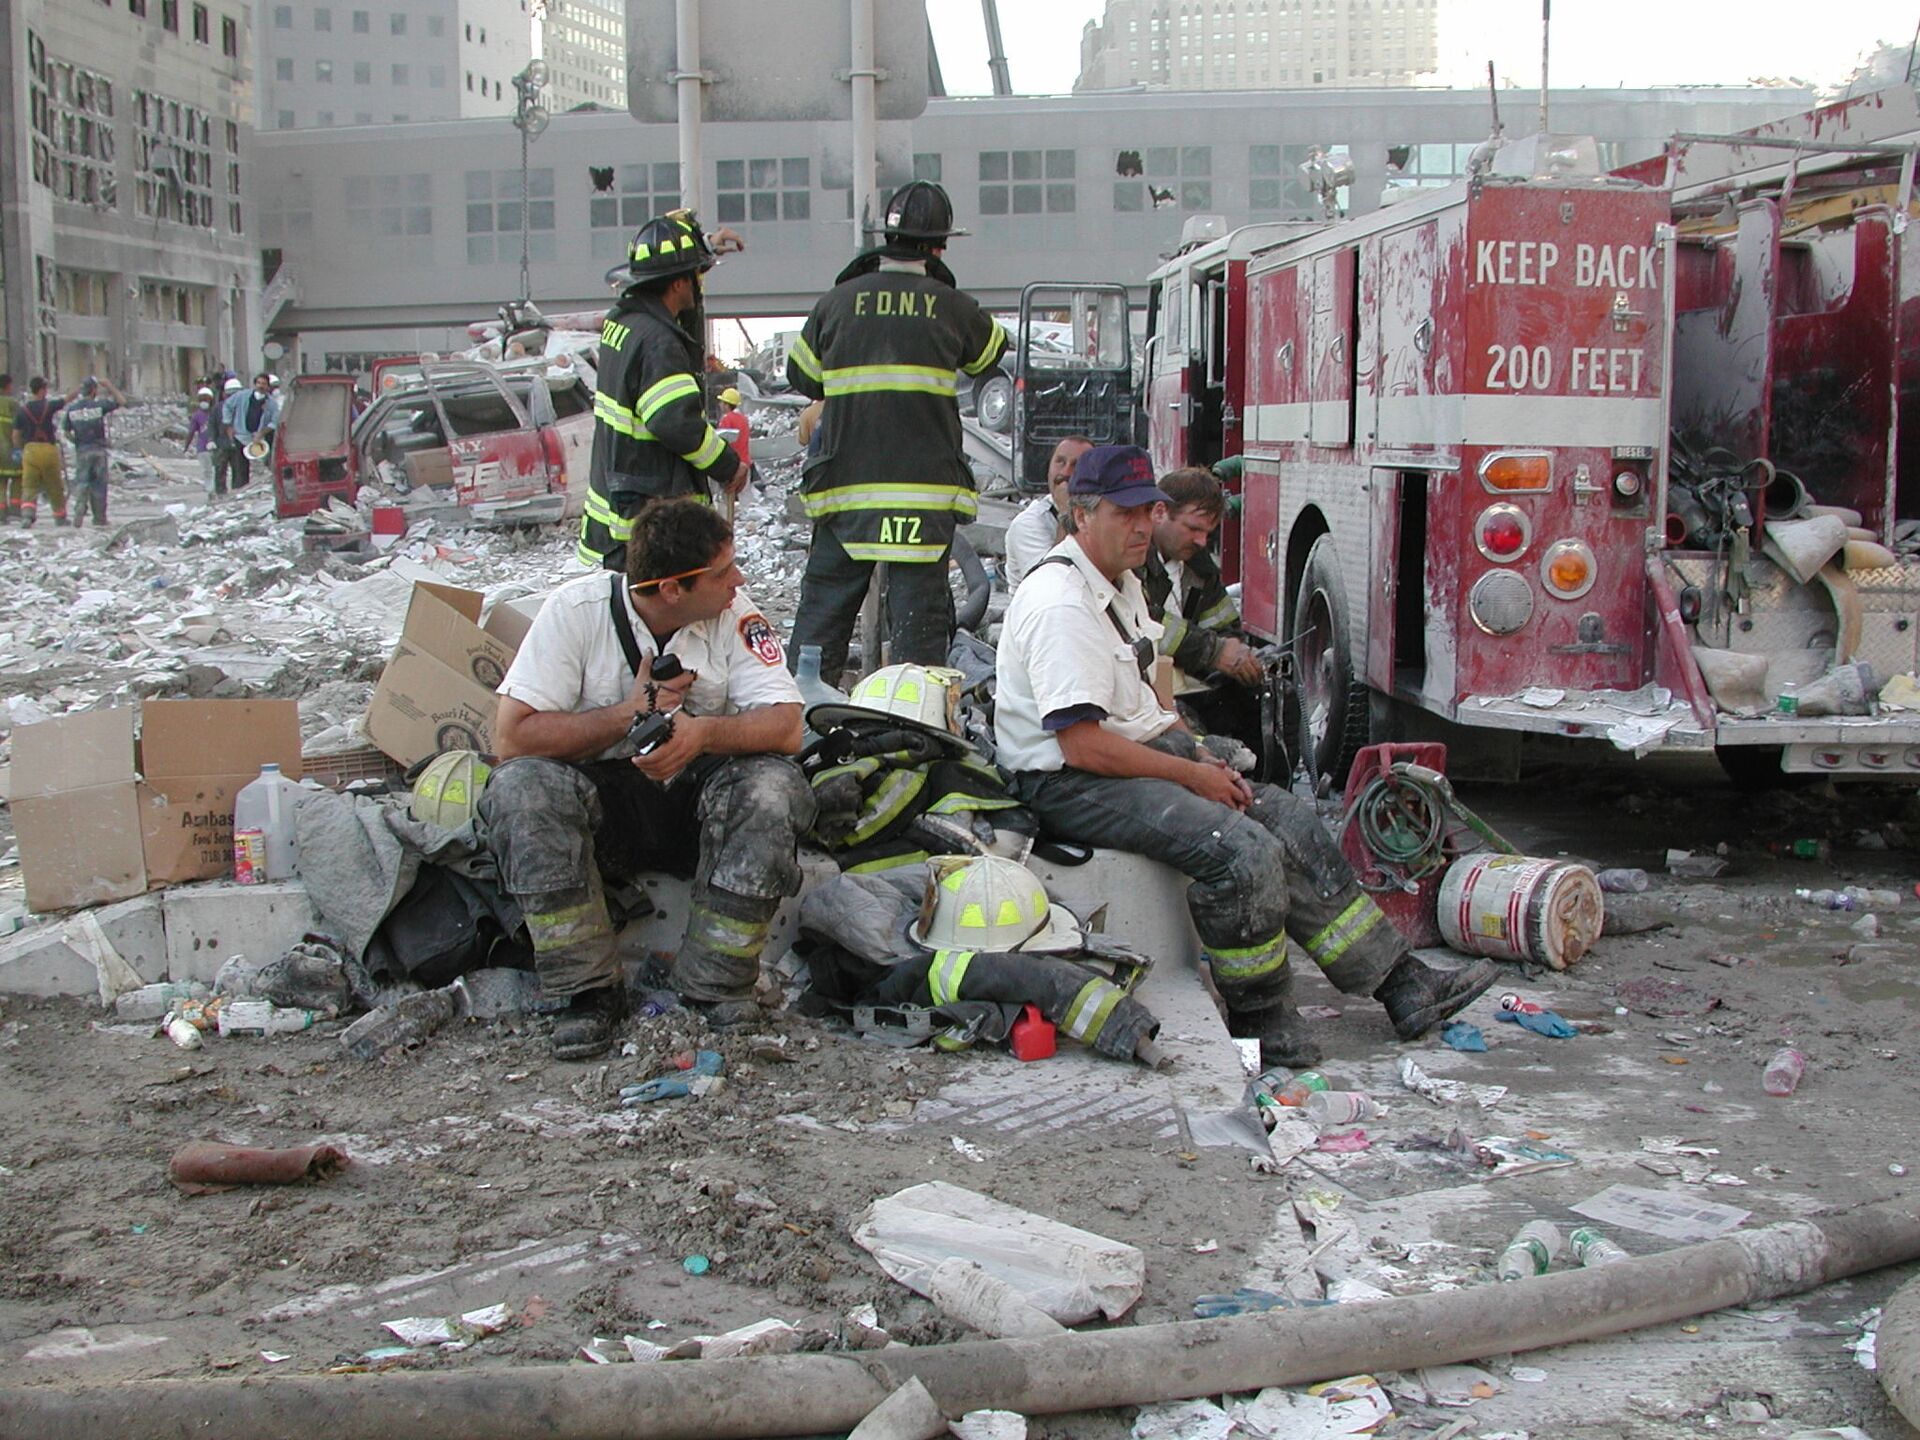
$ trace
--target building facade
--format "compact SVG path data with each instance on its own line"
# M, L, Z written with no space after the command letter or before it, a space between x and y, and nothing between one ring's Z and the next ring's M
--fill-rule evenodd
M258 261L250 233L254 185L250 6L236 0L13 0L0 5L0 338L5 368L22 381L37 373L68 389L92 373L105 375L129 391L156 393L183 390L215 362L258 364Z
M513 114L516 99L511 80L532 55L532 17L526 0L255 0L259 123L260 129L334 128Z
M551 112L558 113L586 106L622 111L628 109L625 0L548 0L541 28L541 54L549 66L549 81L542 101Z
M1277 89L1406 86L1435 71L1438 64L1437 11L1440 0L1108 0L1102 21L1089 21L1082 34L1081 69L1073 90L1083 92L1144 86L1196 90Z
M1415 89L934 99L919 119L880 124L881 189L918 177L944 184L967 231L946 253L964 288L998 309L1016 305L1022 284L1038 279L1121 280L1141 287L1194 214L1220 214L1228 224L1322 216L1323 202L1299 167L1319 149L1354 169L1341 203L1354 212L1371 209L1398 188L1451 184L1489 128L1486 96L1478 92ZM464 348L466 323L487 318L517 293L521 211L515 134L506 119L388 127L374 146L352 131L294 131L262 135L261 243L282 249L300 280L298 300L281 317L313 369L329 355ZM803 314L854 252L848 124L830 122L713 123L704 128L703 220L733 226L748 244L709 275L706 305L714 317ZM680 202L675 126L640 124L623 114L560 114L530 149L526 210L533 299L550 313L603 309L610 296L604 277L643 220ZM1707 88L1554 92L1555 128L1597 136L1609 165L1653 154L1674 131L1732 131L1807 108L1812 96L1801 90ZM597 189L593 171L612 172L610 189Z

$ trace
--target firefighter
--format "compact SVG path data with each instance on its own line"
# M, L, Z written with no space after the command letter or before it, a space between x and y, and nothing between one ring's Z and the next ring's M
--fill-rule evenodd
M0 524L22 519L21 458L20 448L14 435L14 420L19 403L14 394L14 381L11 374L0 372Z
M823 680L836 685L845 666L850 637L876 562L888 562L888 628L894 662L943 663L954 624L946 567L954 529L978 510L972 478L963 456L954 372L979 374L997 362L1008 340L1001 326L955 285L940 256L955 230L951 202L939 185L917 180L897 190L886 207L884 245L855 259L815 306L789 353L786 372L795 391L826 401L820 451L805 464L801 494L814 527L792 638L793 648L820 646Z
M1183 694L1182 700L1208 732L1232 737L1260 753L1258 686L1264 682L1264 669L1257 653L1240 632L1240 613L1225 584L1210 543L1226 512L1226 494L1214 473L1201 466L1172 471L1157 482L1170 499L1164 516L1154 523L1153 542L1139 575L1151 617L1164 629L1156 648L1182 672L1203 683L1217 677L1223 682Z
M1275 786L1249 783L1212 754L1157 699L1147 680L1155 656L1155 631L1137 575L1152 543L1155 508L1171 498L1154 484L1150 457L1136 446L1102 446L1083 455L1068 486L1074 532L1022 582L1006 618L997 660L996 759L1013 774L1011 793L1035 811L1048 833L1085 844L1131 850L1170 865L1193 878L1187 901L1234 1035L1259 1039L1267 1065L1313 1064L1319 1054L1291 1000L1287 946L1291 937L1339 990L1379 998L1401 1039L1414 1039L1470 1003L1498 974L1492 961L1446 970L1414 957L1375 902L1363 890L1310 805Z
M1031 501L1007 526L1005 534L1005 572L1009 589L1016 588L1027 572L1063 538L1065 518L1069 510L1065 489L1079 456L1093 447L1094 441L1086 435L1078 434L1060 439L1050 456L1047 474L1048 494Z
M635 233L626 264L611 273L628 284L603 321L597 363L598 383L588 489L577 554L584 563L621 573L634 516L652 500L685 496L710 501L709 481L736 495L746 482L748 470L707 420L702 382L704 339L700 305L704 274L716 263L716 251L690 212L676 211L650 220Z
M627 1006L603 882L659 870L692 879L689 921L669 980L675 990L717 1026L746 1023L760 1015L753 998L761 954L778 902L800 888L796 843L814 819L813 795L792 759L802 739L801 699L772 626L742 589L731 530L712 506L690 498L648 504L633 518L624 577L597 572L569 581L547 599L500 686L494 743L502 761L488 777L479 807L489 848L526 921L544 991L570 1002L552 1032L556 1059L588 1059L607 1050ZM685 668L675 677L653 678L667 656Z

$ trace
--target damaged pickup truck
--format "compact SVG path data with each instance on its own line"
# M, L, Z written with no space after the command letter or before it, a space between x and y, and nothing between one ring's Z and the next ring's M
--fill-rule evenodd
M355 420L353 378L342 375L304 375L293 379L274 447L272 468L277 516L300 517L326 505L331 496L352 505L361 485L376 484L401 495L426 490L467 511L477 524L517 525L563 521L578 516L583 504L594 422L592 381L565 357L536 357L518 361L414 360L383 362L374 369L375 399Z

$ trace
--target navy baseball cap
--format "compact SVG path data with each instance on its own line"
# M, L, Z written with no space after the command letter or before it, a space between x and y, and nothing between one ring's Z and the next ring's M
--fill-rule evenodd
M1080 456L1068 485L1069 496L1096 496L1127 508L1157 503L1171 503L1170 497L1156 485L1150 455L1141 447L1130 445L1106 445L1093 448Z

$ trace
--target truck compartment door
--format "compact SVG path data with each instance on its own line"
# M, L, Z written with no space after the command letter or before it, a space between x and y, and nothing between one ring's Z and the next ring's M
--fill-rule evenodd
M1303 442L1308 436L1307 333L1305 304L1310 300L1310 282L1303 298L1300 269L1290 266L1249 277L1249 355L1243 425L1248 448Z
M1313 258L1312 269L1310 440L1317 446L1339 447L1352 445L1356 360L1355 355L1357 250L1346 248Z

